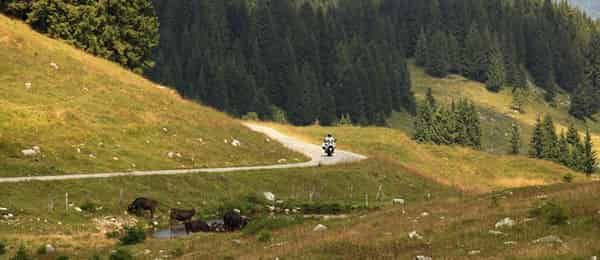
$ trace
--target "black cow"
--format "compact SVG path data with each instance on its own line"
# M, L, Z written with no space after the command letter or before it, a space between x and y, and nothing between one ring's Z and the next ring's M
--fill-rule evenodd
M224 227L226 231L233 231L240 230L243 228L248 224L249 220L248 218L239 214L238 212L234 211L230 211L225 214L223 218L224 223Z
M141 214L140 211L145 210L150 211L150 216L152 220L154 217L154 213L158 205L158 202L154 200L146 198L140 197L141 198L136 198L129 206L127 211L131 214L138 215L138 216Z
M204 232L210 232L211 230L210 226L205 222L201 220L193 220L195 221L191 221L185 222L184 227L185 225L185 230L187 234L191 233Z
M170 220L172 224L175 221L185 222L190 221L195 214L196 214L196 210L194 209L189 210L172 208L171 210L170 208Z

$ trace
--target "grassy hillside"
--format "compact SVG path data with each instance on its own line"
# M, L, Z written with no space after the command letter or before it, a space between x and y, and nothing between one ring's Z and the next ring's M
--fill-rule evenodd
M302 156L288 151L278 144L269 141L264 137L250 131L222 113L183 99L172 91L152 83L137 75L125 70L113 63L93 57L66 44L35 33L22 23L0 16L0 113L0 176L13 176L82 173L124 170L165 169L243 165L274 164L281 158L302 160ZM20 151L34 147L41 147L41 155L26 158ZM233 138L241 141L241 146L230 145Z
M432 88L432 93L440 102L448 103L462 99L467 99L473 101L479 109L483 133L482 140L484 150L497 153L505 153L509 150L510 128L513 122L520 126L522 134L522 153L526 153L532 130L537 117L550 114L553 118L558 130L566 130L569 121L575 119L568 115L569 103L568 95L557 95L555 103L551 105L544 101L542 94L536 89L530 89L527 94L527 101L523 109L525 113L518 113L511 108L512 96L511 89L505 88L499 93L493 93L487 90L484 84L469 80L461 76L451 75L442 79L432 77L426 74L423 69L411 64L410 69L415 94L419 100L423 99L428 88ZM409 115L397 112L390 120L391 125L408 133L412 132L413 118ZM592 121L585 122L575 120L576 125L582 132L586 125L592 130L594 144L599 144L594 148L600 152L600 123Z

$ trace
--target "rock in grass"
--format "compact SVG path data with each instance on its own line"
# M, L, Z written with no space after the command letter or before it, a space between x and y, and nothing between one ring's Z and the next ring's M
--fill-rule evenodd
M489 230L489 234L496 235L503 235L504 233L500 231L494 230Z
M467 253L470 255L477 255L481 253L481 251L479 250L472 250Z
M316 232L326 231L328 228L327 226L320 224L319 224L312 230Z
M411 239L415 239L422 240L423 238L424 237L419 234L418 233L417 231L413 231L409 233L409 238Z
M266 200L271 201L275 201L275 195L271 192L264 192L263 194Z
M54 246L50 244L46 244L45 246L45 250L46 254L51 254L55 252L56 250Z
M505 218L496 223L495 226L496 228L507 227L511 227L515 225L516 223L515 221L510 218L506 217L508 218Z
M413 259L418 260L432 260L433 258L431 257L419 255L420 256L417 256Z
M554 235L550 235L548 236L547 236L534 240L533 243L556 243L561 244L564 242L558 236Z

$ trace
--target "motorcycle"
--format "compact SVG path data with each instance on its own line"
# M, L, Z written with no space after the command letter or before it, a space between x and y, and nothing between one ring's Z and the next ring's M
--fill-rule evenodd
M332 157L335 151L335 143L331 142L327 142L323 144L323 149L327 155L327 156Z

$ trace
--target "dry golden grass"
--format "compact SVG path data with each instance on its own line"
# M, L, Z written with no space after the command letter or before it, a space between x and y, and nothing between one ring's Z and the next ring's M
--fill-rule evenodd
M500 189L559 183L566 174L577 176L576 181L582 181L586 180L583 174L575 173L567 168L551 162L533 159L522 156L497 155L457 146L419 145L403 132L392 129L369 127L345 127L327 128L315 126L302 128L273 124L268 124L271 126L296 137L305 139L313 143L319 143L319 138L328 133L334 133L342 149L349 149L366 155L378 161L394 163L406 171L454 188L471 193L484 193Z
M82 173L131 170L218 167L241 165L273 164L282 158L304 160L301 155L290 152L278 144L267 142L263 136L250 131L225 114L183 99L175 91L155 84L111 62L94 57L57 40L51 39L34 32L25 24L0 16L0 76L0 176L13 176ZM25 158L20 151L35 145L42 147L42 155L35 158ZM223 141L235 139L241 140L241 147L235 147ZM169 152L180 153L181 157L167 158ZM60 68L53 69L49 63L56 63ZM26 89L25 83L31 83L31 89Z

